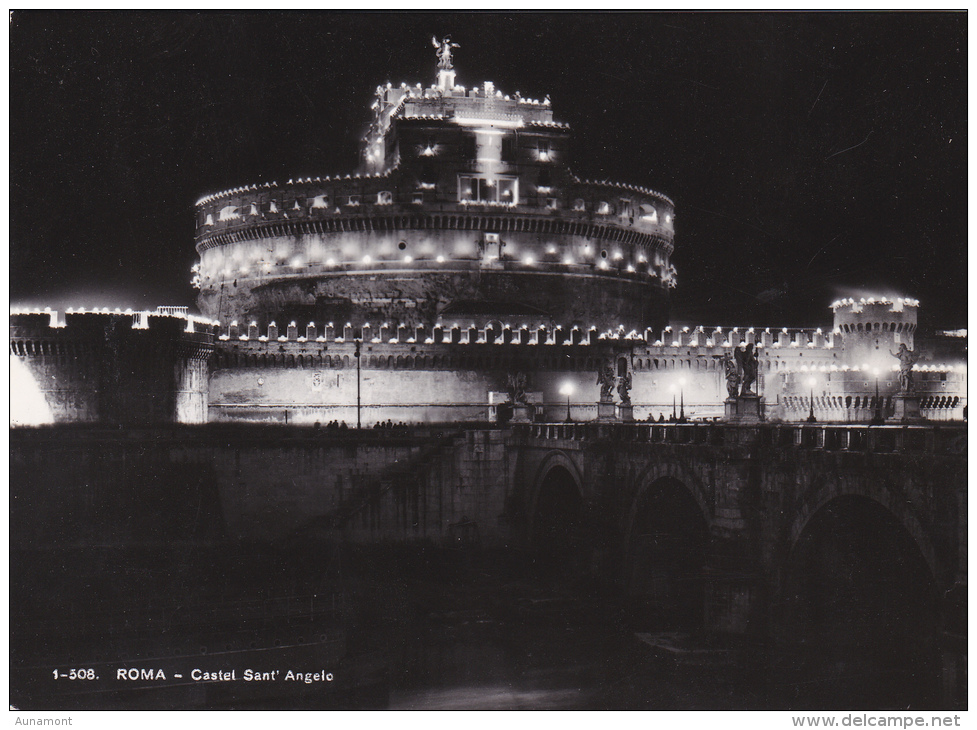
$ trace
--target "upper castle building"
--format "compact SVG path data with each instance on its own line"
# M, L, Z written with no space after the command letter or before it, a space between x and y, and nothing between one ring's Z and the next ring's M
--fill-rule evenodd
M490 82L469 89L456 83L449 59L442 61L437 83L377 87L369 128L362 140L360 169L353 175L251 185L203 197L197 204L196 247L200 256L198 305L205 315L221 321L257 322L260 327L279 322L428 326L458 318L479 323L515 319L533 325L661 330L668 322L668 292L676 284L672 259L675 211L673 201L659 192L623 184L581 180L572 173L568 126L554 119L550 101L505 94Z

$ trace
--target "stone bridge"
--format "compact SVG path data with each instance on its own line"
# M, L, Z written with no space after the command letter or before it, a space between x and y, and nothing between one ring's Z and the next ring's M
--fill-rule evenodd
M289 546L316 539L518 550L544 578L603 586L602 594L622 596L654 626L740 638L753 647L786 646L794 669L800 656L827 675L851 677L882 667L901 667L904 676L941 677L942 687L921 686L922 696L957 705L965 698L967 545L966 426L850 426L812 424L630 423L515 424L508 429L479 424L351 430L217 424L128 430L59 427L11 431L11 548L26 566L36 551L106 544L210 546L258 539ZM864 652L875 653L874 669L859 666Z
M587 423L516 426L510 442L516 457L508 506L514 524L544 560L549 550L556 570L598 569L661 619L792 647L831 674L844 664L843 676L856 676L859 647L866 653L885 645L893 665L914 665L916 676L925 676L924 665L941 666L943 688L929 688L945 698L965 696L967 500L965 428L796 425L666 424L607 425Z

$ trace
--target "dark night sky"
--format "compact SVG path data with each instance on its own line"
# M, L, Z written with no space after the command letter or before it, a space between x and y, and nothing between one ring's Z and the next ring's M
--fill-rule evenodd
M556 117L574 128L574 170L580 177L632 183L666 192L677 205L676 262L680 284L673 297L674 319L705 324L820 325L830 321L829 303L839 296L892 292L921 299L920 321L943 327L966 326L967 154L966 14L618 14L584 15L311 14L45 13L15 13L10 31L11 299L16 304L154 307L159 304L192 304L189 267L193 264L193 202L206 193L255 182L352 172L373 89L381 82L433 83L436 60L429 38L449 34L461 45L454 57L459 83L470 87L491 79L505 93L552 98Z

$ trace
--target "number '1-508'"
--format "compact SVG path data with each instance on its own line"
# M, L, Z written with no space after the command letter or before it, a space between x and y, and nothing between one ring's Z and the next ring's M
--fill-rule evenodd
M57 669L53 670L54 679L65 678L72 680L93 680L97 679L94 668L90 668L86 669L71 669L67 672L59 672Z

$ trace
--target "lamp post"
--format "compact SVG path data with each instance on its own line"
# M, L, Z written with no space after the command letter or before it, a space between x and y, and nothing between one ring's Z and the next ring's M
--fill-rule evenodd
M567 409L565 422L568 423L572 422L570 408L570 398L574 391L574 384L568 381L562 384L559 392L567 397Z
M878 369L872 369L875 376L875 408L874 415L870 422L871 425L882 425L884 422L881 411L881 406L879 394L879 373Z
M680 409L678 421L680 423L685 423L686 419L684 411L684 386L686 381L685 377L679 377L680 401Z
M354 339L355 346L354 355L356 359L357 373L357 429L361 429L361 377L361 367L360 363L362 338L359 338Z
M813 389L816 383L816 379L812 377L808 379L808 384L810 388L810 411L807 420L808 423L816 423L817 420L814 414L813 402Z

